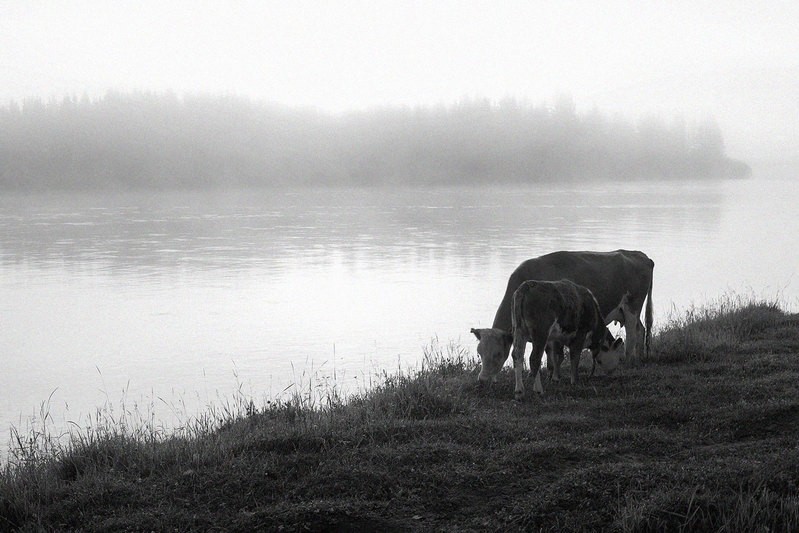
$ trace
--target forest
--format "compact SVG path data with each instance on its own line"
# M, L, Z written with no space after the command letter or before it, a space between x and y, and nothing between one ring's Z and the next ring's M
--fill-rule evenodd
M422 107L389 107L337 114L252 101L244 97L110 92L100 98L66 97L60 100L11 102L0 108L0 190L141 189L363 185L440 185L494 183L531 183L549 181L725 178L749 176L748 164L727 157L722 132L713 119L689 123L680 118L643 117L634 122L619 116L606 116L597 109L581 114L570 97L560 97L551 104L532 105L508 98L499 102L468 98L454 104Z

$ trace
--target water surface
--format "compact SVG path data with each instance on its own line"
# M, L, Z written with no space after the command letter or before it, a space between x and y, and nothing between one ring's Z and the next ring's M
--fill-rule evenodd
M23 427L48 397L53 424L84 423L97 406L121 401L164 418L194 413L239 389L256 398L277 395L293 383L308 384L310 375L333 376L345 388L361 388L375 372L415 364L431 339L459 342L475 350L469 327L489 327L511 271L523 260L556 250L642 249L655 261L654 298L656 318L729 292L781 297L790 306L797 307L799 256L795 242L799 229L797 186L787 181L750 180L744 181L561 186L359 189L161 193L4 195L0 202L0 428Z

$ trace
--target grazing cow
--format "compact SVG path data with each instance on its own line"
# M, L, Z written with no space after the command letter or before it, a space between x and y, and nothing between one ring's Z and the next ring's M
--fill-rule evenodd
M532 377L537 379L543 353L548 342L557 341L569 346L571 357L571 383L575 385L578 375L579 355L584 347L589 346L594 362L601 352L618 351L623 342L620 338L608 344L608 332L599 305L591 292L586 288L567 280L553 281L527 281L521 284L515 292L512 301L512 354L515 376L515 398L520 399L525 395L522 378L524 363L524 354L526 343L531 341L530 372Z
M478 378L482 381L488 381L500 370L509 354L512 341L512 329L511 310L513 294L522 283L529 280L553 281L567 279L590 290L596 299L606 324L614 320L618 321L626 328L625 357L630 363L636 360L636 348L642 340L648 352L652 320L652 285L654 262L641 251L618 250L611 252L580 252L558 251L525 261L516 268L509 278L505 294L497 310L492 327L473 331L479 340L478 349L483 364ZM562 343L553 340L551 347L547 348L548 362L552 367L553 376L556 380L559 376L558 360L562 352ZM641 313L646 299L646 327L641 321ZM596 361L601 365L603 360L601 355Z

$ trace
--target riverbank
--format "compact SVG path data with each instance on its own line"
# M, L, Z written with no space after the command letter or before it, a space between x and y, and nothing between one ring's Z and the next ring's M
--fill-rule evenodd
M472 347L451 347L427 353L422 367L409 375L386 375L383 384L366 393L345 400L331 388L321 399L298 391L291 399L259 407L247 401L192 422L176 435L166 438L148 426L110 425L81 430L68 447L50 442L45 434L21 436L0 476L0 529L165 530L473 530L543 529L548 530L752 530L763 526L777 532L799 529L799 315L785 313L772 302L744 302L726 299L660 326L651 355L636 368L624 367L615 376L586 379L573 388L569 383L549 384L545 395L514 403L511 372L506 368L495 385L485 390L476 385L477 360Z

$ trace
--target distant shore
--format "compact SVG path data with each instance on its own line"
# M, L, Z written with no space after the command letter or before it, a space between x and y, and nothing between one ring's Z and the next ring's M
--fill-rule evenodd
M114 422L78 431L67 446L44 434L16 435L8 462L0 472L0 529L231 530L495 530L499 529L588 530L796 530L799 525L799 388L799 315L785 313L775 302L722 300L713 307L697 309L658 327L651 355L636 367L624 366L612 376L588 378L584 371L578 385L548 383L544 395L514 402L511 373L507 368L487 390L476 385L477 364L471 346L428 350L419 369L402 375L384 375L384 382L368 392L343 399L333 386L319 396L300 389L290 398L260 406L244 399L187 423L183 430L166 436L145 420L138 427Z
M458 184L572 182L607 180L738 178L750 175L750 165L727 156L722 131L712 119L690 124L680 119L643 118L635 122L597 112L577 113L574 102L567 98L550 105L533 106L510 99L497 103L482 99L468 100L449 106L380 109L340 115L254 103L244 98L200 96L179 98L171 94L110 93L99 99L71 98L47 102L33 100L0 108L0 190L39 190L211 188L253 186L280 187L314 185L449 185Z

